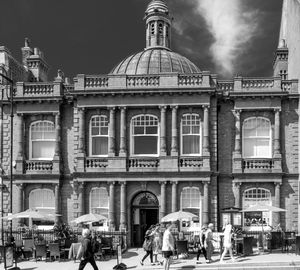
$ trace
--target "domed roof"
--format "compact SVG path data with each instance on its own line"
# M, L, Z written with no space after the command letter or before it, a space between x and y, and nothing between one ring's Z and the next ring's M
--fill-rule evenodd
M112 70L110 74L125 74L129 75L148 74L173 73L171 72L187 74L196 73L201 72L199 68L189 60L185 57L182 56L177 53L161 48L156 47L154 48L150 48L141 52L132 55L128 57L122 61Z
M146 14L146 15L150 13L158 11L164 13L168 14L166 13L170 12L168 11L168 7L166 3L162 0L152 0L148 5L145 12Z

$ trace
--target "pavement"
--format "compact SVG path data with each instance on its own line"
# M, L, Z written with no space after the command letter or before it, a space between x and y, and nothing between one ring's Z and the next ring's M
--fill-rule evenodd
M198 269L219 270L223 269L228 270L232 269L237 270L243 270L262 269L266 270L287 269L293 269L300 270L300 256L298 256L293 253L283 253L279 251L278 252L258 254L255 251L253 255L245 257L235 257L237 262L231 263L228 257L224 264L219 264L220 255L216 253L213 257L213 262L206 265L204 258L200 257L200 264L196 263L195 254L191 254L188 259L174 259L170 268L171 270L180 269L188 270L191 269ZM79 266L79 261L72 261L65 260L50 262L49 260L45 261L39 261L32 260L28 261L23 261L18 263L18 267L22 270L77 270ZM145 253L142 249L131 248L122 255L122 262L127 265L127 269L136 269L134 270L151 269L155 270L164 269L163 266L157 265L151 266L149 257L145 259L143 267L140 265L140 261ZM117 263L117 259L115 255L112 259L107 256L105 260L97 261L98 270L111 270ZM88 264L85 268L85 270L93 270L92 266ZM0 264L0 269L4 269L3 263ZM157 259L161 260L161 256Z

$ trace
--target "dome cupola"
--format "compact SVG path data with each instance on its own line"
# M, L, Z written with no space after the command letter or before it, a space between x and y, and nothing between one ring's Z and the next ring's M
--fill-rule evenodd
M170 32L171 20L169 16L169 12L167 4L162 0L152 0L148 5L145 12L146 28L146 49L156 47L163 47L169 49L170 47Z

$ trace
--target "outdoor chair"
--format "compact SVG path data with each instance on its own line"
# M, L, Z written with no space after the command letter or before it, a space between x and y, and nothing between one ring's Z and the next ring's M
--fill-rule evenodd
M35 247L35 259L37 263L38 258L41 258L42 261L42 258L45 258L45 262L47 258L47 249L46 244L36 244Z
M34 246L34 240L32 239L24 239L23 242L23 254L25 259L26 253L31 253L31 257L33 256Z
M61 252L63 253L64 257L65 260L67 255L68 257L69 252L72 242L70 239L65 239L64 244L61 248Z
M58 256L59 259L60 260L62 252L61 252L60 248L59 243L49 243L49 251L50 261L52 257L53 257L55 261Z

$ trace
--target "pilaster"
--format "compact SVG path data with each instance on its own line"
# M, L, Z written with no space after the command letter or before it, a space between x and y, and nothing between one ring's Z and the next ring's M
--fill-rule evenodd
M115 182L111 182L107 183L109 184L109 225L111 229L115 227Z
M127 202L126 195L126 182L124 181L122 182L120 182L120 230L125 229L126 229L127 225L127 205L126 200Z
M208 224L209 222L209 190L208 192L209 184L207 182L203 182L203 206L202 211L203 209L202 220L202 224Z
M166 214L166 186L167 182L163 181L161 183L160 181L161 189L161 202L160 206L159 221L161 221L161 220Z
M55 152L53 160L53 173L59 173L60 171L60 155L61 151L60 147L61 135L61 130L60 117L60 113L56 113L55 116Z
M84 172L85 170L85 159L86 155L85 138L85 109L83 108L78 108L78 117L79 135L78 137L79 143L77 158L77 171L80 172Z
M166 150L166 111L167 107L165 106L161 106L160 109L161 113L160 126L160 156L165 156L167 155Z
M172 134L171 151L171 156L173 156L177 157L178 155L178 140L177 133L178 135L177 126L177 116L178 106L172 106Z
M17 141L18 145L18 153L16 161L16 173L19 174L23 174L24 170L24 155L23 150L24 126L24 119L23 114L17 114L18 119L17 124L17 131L18 137Z
M115 157L115 107L110 107L109 110L109 131L108 146L109 154L108 152L109 157Z
M172 212L176 212L177 210L177 187L178 183L177 181L173 181L172 184L172 205L171 203L172 208L171 210Z

